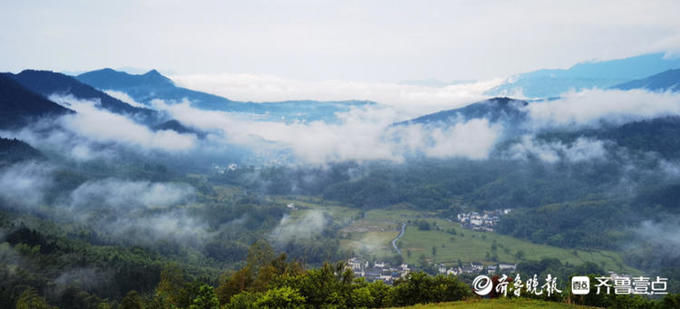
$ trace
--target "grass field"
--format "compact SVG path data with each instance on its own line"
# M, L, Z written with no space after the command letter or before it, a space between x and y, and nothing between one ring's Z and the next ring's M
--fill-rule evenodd
M516 263L523 259L536 260L543 258L557 258L563 263L568 263L575 265L591 262L598 264L607 270L630 273L638 273L635 269L626 266L619 253L613 251L599 250L586 251L582 250L565 249L552 246L536 244L520 239L491 232L477 232L461 228L459 223L433 218L427 221L435 222L439 230L420 231L415 225L407 226L406 233L399 243L407 263L416 263L422 254L431 262L449 264L457 264L457 261L470 262L476 261L490 264L498 262L505 263ZM453 228L456 232L455 235L445 232ZM496 245L496 250L491 250L495 239ZM432 254L432 247L436 247L436 255ZM497 257L495 262L490 259L495 255ZM517 256L523 255L522 259Z
M550 308L562 309L571 308L594 308L596 307L582 306L560 303L526 299L508 299L503 298L499 299L486 299L482 300L478 299L454 302L418 305L403 308L425 309L436 308L466 309L470 308L475 309L501 309L522 308L526 309L543 308L547 309Z
M321 211L329 214L343 227L340 231L341 247L345 250L350 250L364 257L368 255L378 258L395 255L391 242L399 233L401 223L408 223L405 234L397 243L407 264L419 264L423 256L429 262L442 263L448 266L463 262L481 262L485 264L508 263L515 263L525 260L539 260L543 258L557 258L563 263L577 265L592 261L607 270L632 274L640 273L635 269L626 266L618 252L602 250L576 250L538 244L493 232L478 232L462 228L460 224L440 218L434 213L409 209L397 205L389 208L364 211L311 197L280 197L275 200L280 203L294 203L298 209L292 213L293 217L301 216L308 211ZM414 220L425 220L431 223L432 229L423 231L414 224ZM494 239L496 243L496 250L491 250ZM455 229L455 235L448 232ZM434 246L436 254L432 255Z

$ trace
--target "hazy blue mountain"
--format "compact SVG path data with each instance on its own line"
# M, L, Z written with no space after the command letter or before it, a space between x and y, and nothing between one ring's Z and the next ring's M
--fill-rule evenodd
M680 139L675 138L680 135L680 116L665 116L655 118L626 123L621 125L604 124L597 128L585 128L576 130L570 129L551 129L538 134L540 139L557 140L568 144L581 137L589 137L599 140L613 141L618 145L632 150L653 151L667 158L680 158ZM419 124L437 126L447 126L466 120L485 118L494 123L502 123L505 127L506 137L512 138L526 132L527 113L524 107L536 101L518 100L505 97L498 97L468 105L464 107L437 112L394 124L399 125Z
M498 97L471 104L461 108L446 110L422 116L409 120L397 123L394 125L423 124L450 124L459 120L468 120L478 118L485 118L492 122L501 122L518 123L525 119L526 113L521 109L529 103L526 101L513 99L506 97Z
M680 91L680 69L676 69L670 70L641 79L631 81L613 86L612 88L625 90L636 89L645 89L653 91L671 91L673 92Z
M0 137L0 167L4 163L10 163L28 159L39 159L44 158L43 154L39 151L32 147L28 144L20 140L16 139L8 139Z
M32 91L47 97L54 94L61 95L71 95L78 99L91 100L99 102L102 108L115 113L129 115L134 119L143 123L152 124L159 122L162 117L158 112L150 109L135 107L110 96L107 94L79 81L73 77L50 71L25 70L20 73L12 76L14 79L28 89Z
M511 81L489 90L486 94L491 96L508 95L514 95L520 91L525 97L536 98L554 97L572 89L577 90L592 88L608 88L632 80L643 78L666 70L680 68L680 58L666 58L663 53L655 53L622 59L594 62L586 62L577 64L568 69L544 69L517 75Z
M171 130L183 134L195 134L199 136L203 136L205 134L202 132L188 127L176 120L172 119L159 124L152 127L153 131L166 130Z
M106 68L81 74L76 77L80 81L102 90L114 90L124 92L138 102L149 105L153 99L160 99L169 102L179 102L187 98L194 107L206 110L236 112L257 114L266 119L278 120L282 119L289 120L331 120L335 119L334 113L347 111L353 106L362 106L375 104L374 102L357 100L339 101L321 101L305 100L259 103L234 101L220 96L176 86L172 81L154 69L144 74L130 74Z
M43 117L57 116L73 112L24 87L14 79L13 75L9 73L0 74L0 128L10 128L26 125L30 120Z

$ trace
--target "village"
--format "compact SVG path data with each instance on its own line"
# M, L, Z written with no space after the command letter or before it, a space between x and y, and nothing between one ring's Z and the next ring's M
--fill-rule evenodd
M369 261L354 257L347 260L347 264L346 267L354 272L355 276L364 278L370 282L380 280L388 284L392 284L397 279L406 277L411 271L407 264L402 264L397 267L391 267L388 263L376 261L372 266Z
M493 265L489 265L485 266L480 263L470 263L468 264L464 264L453 267L447 268L444 264L440 264L437 269L439 274L453 275L455 276L463 274L486 274L490 275L499 274L510 274L516 272L517 264L504 264L504 263Z
M388 284L392 284L398 279L406 277L412 270L406 263L395 267L390 266L389 263L377 261L372 264L368 261L357 257L353 257L347 260L346 268L350 269L354 272L355 276L364 278L369 282L380 280ZM486 274L490 275L497 274L510 274L516 271L517 264L510 264L484 265L481 263L476 262L458 265L451 267L441 264L437 265L437 273L445 275L452 275L456 276L464 274Z
M476 231L480 231L493 232L496 225L500 220L501 216L509 214L511 211L511 209L498 209L489 211L486 210L481 213L475 212L461 213L457 214L457 221L460 222L463 228L470 229Z

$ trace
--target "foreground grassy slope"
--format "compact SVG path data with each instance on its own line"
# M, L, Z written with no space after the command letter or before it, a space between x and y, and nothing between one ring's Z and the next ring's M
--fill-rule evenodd
M419 305L404 308L415 308L420 309L439 308L448 309L446 308L456 309L460 308L471 309L501 309L522 308L526 309L543 308L547 309L548 308L562 309L571 308L594 308L596 307L572 305L568 304L535 300L527 299L510 299L503 298L499 299L488 299L482 300L478 299L454 302Z

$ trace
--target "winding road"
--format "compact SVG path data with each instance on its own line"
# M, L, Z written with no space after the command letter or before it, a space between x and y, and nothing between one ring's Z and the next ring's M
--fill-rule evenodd
M399 255L401 255L401 251L396 244L399 239L404 235L405 231L406 223L402 223L401 230L398 236L392 241L392 245Z

